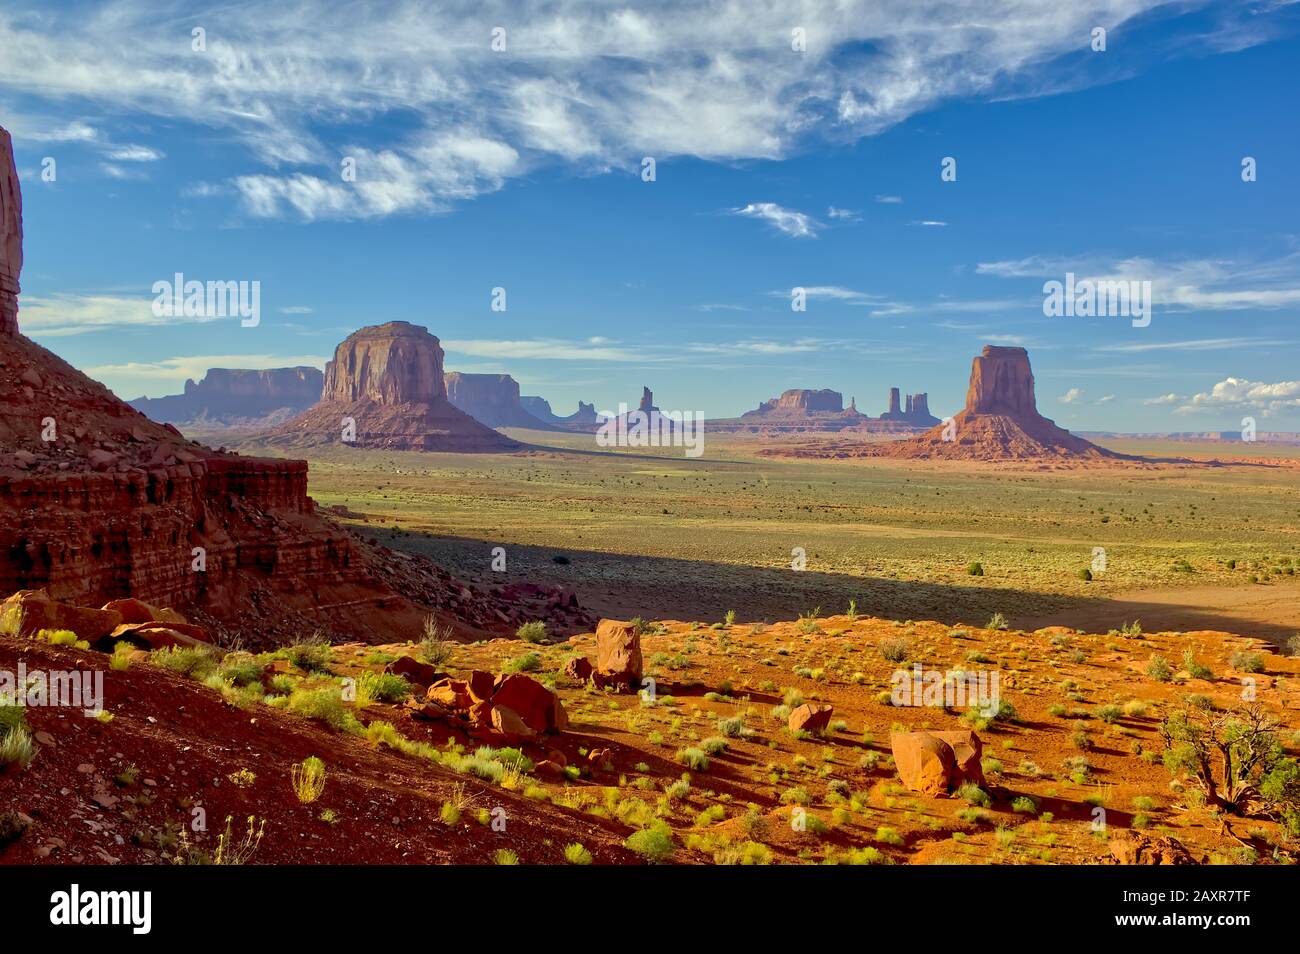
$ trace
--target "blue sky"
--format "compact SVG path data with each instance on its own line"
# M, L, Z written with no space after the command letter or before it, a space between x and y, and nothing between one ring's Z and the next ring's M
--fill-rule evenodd
M356 327L400 318L425 325L444 342L449 370L508 372L565 414L582 398L605 410L651 386L661 407L733 416L790 387L832 387L878 415L889 387L926 392L940 415L961 407L971 357L987 342L1028 347L1043 412L1071 429L1188 430L1235 428L1250 413L1264 430L1300 430L1300 280L1299 3L1014 2L902 3L706 4L683 0L631 7L560 0L537 14L521 3L368 4L365 11L305 0L276 5L32 4L19 0L0 10L0 123L13 132L24 195L27 236L21 319L25 332L128 397L172 393L208 367L322 363ZM1123 318L1044 317L1043 282L1066 274L1152 281L1153 321L1140 329ZM261 282L261 324L154 317L150 287L178 271L193 279ZM807 311L790 310L791 287L808 288ZM941 182L940 160L957 159L957 181ZM1092 27L1107 28L1105 52L1090 49ZM490 310L492 288L506 288L507 311ZM642 157L656 157L656 182L641 180ZM1256 159L1257 181L1242 182L1241 161ZM356 182L339 176L343 157L356 159ZM489 48L496 25L505 26L506 50ZM806 50L791 50L793 28L804 30ZM55 159L57 179L41 181L45 159ZM205 50L192 49L193 28L204 28Z

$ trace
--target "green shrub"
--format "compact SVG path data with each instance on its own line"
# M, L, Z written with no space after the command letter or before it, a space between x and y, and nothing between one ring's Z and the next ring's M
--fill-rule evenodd
M660 825L643 829L633 833L625 840L624 845L639 855L648 862L657 863L669 860L672 856L674 848L673 838L669 829L661 823Z
M517 637L529 643L542 643L547 641L548 636L546 626L543 621L530 621L520 626L515 633Z
M323 722L334 730L351 733L359 733L363 731L361 724L347 707L338 688L332 687L322 687L315 689L297 689L289 696L287 705L289 711L309 719Z
M1158 655L1152 655L1146 667L1146 674L1151 678L1160 682L1168 682L1172 681L1173 675L1173 670L1169 662L1165 657Z
M281 651L283 655L291 664L307 672L329 673L332 660L332 649L326 637L318 632L310 637L295 643Z
M504 671L511 673L520 673L533 672L540 669L542 661L540 655L534 652L529 652L516 657L508 661L504 667Z
M367 672L362 675L358 681L358 689L370 698L385 702L396 703L403 701L411 694L411 685L404 677L395 674Z
M908 659L912 650L911 642L904 637L887 637L879 641L878 649L882 657L888 661L896 663L902 663Z
M149 655L149 663L198 681L202 681L217 671L217 662L215 654L206 648L185 648L174 646L152 651Z
M1230 657L1229 664L1232 668L1240 672L1257 673L1264 671L1264 660L1261 654L1239 650L1234 652Z
M564 856L567 863L574 865L583 866L589 865L593 862L593 857L589 850L579 843L572 843L565 846L564 851Z
M981 563L976 561L971 561L967 567L967 574L973 576L984 576L984 569Z

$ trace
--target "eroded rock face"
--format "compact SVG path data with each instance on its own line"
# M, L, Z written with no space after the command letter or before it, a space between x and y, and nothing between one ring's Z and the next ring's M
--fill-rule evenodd
M324 377L321 370L308 366L270 369L210 369L199 383L187 380L183 394L154 398L140 397L128 403L155 421L166 423L212 422L218 424L263 423L268 427L313 406L321 397Z
M7 130L0 128L0 334L16 334L18 330L18 312L19 276L23 265L21 196L15 164L11 138Z
M1024 348L987 345L973 360L965 410L975 413L1002 414L1017 416L1037 415L1033 377L1027 352Z
M427 402L446 397L443 369L443 352L438 339L423 328L401 320L361 329L348 336L336 349L334 359L327 364L321 401L369 401L389 405L413 402Z

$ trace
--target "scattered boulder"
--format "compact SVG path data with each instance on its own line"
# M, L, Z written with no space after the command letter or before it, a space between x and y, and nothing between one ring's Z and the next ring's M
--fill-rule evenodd
M800 731L815 732L822 731L829 727L834 706L804 703L793 710L788 719L789 729L794 732Z
M468 674L467 683L470 695L475 702L487 702L491 700L494 694L495 686L495 677L490 673L475 669Z
M45 590L19 590L0 604L0 620L16 619L17 636L31 636L43 629L60 629L73 631L79 638L93 643L111 634L122 622L122 615L116 611L78 607L53 600Z
M447 674L439 672L435 666L420 661L411 656L402 656L387 665L386 669L387 673L404 677L411 683L425 689L442 680L450 678Z
M503 706L513 711L527 727L538 733L562 731L567 725L567 718L559 698L542 684L524 674L509 674L498 679L491 703L493 710Z
M211 642L205 629L199 626L182 622L145 622L141 623L128 623L116 627L110 635L114 643L124 639L136 645L142 645L152 650L170 647L191 648L211 648Z
M102 607L102 609L119 613L123 623L130 624L158 622L171 623L188 623L187 619L174 609L158 607L152 604L133 598L111 600Z
M580 683L586 683L592 676L594 668L591 662L585 657L575 657L567 663L564 671L568 677Z
M473 700L470 695L468 683L463 680L448 678L441 680L429 687L424 700L435 703L449 710L468 710L473 704Z
M607 619L602 619L596 629L597 645L597 657L595 665L594 678L598 686L623 686L634 687L641 681L643 666L639 630L633 623Z
M1191 865L1197 863L1184 846L1168 836L1153 834L1144 834L1128 829L1120 829L1110 836L1109 845L1114 864L1125 865Z
M519 741L525 739L531 739L537 735L537 731L527 725L515 711L505 705L496 705L491 708L491 725L495 731L503 735L510 741Z
M985 782L980 765L982 744L974 732L966 730L943 732L892 733L890 737L892 752L897 770L904 785L911 790L930 796L944 795L967 782L983 786Z

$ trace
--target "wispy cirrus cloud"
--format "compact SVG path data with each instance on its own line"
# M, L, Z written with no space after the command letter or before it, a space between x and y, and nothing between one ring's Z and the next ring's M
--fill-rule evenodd
M1224 311L1254 309L1273 309L1300 304L1300 252L1290 252L1267 259L1197 259L1159 260L1138 256L1116 259L1094 254L1086 254L1074 257L1034 255L1019 259L978 263L975 273L1003 278L1038 278L1062 280L1067 273L1074 272L1077 281L1150 281L1154 303L1165 310L1190 311Z
M83 113L82 131L138 114L214 128L240 144L265 170L245 173L235 183L249 215L317 220L437 212L542 165L567 165L586 171L633 170L644 155L725 161L785 158L814 138L848 141L876 133L952 98L1034 96L1057 87L1047 67L1055 58L1080 50L1091 26L1105 22L1113 32L1165 5L1163 0L993 0L957 6L937 0L805 0L794 17L786 5L728 0L676 0L654 5L616 6L572 0L525 6L511 0L390 0L351 6L332 0L285 0L248 17L246 5L213 6L181 0L115 0L60 9L37 0L10 0L0 12L0 85L65 118L70 107ZM1179 41L1155 52L1154 59L1231 46L1234 50L1271 38L1257 10L1216 12L1220 29L1174 25ZM339 178L338 161L349 154L366 161L354 184ZM1103 82L1122 73L1101 61L1081 83ZM193 51L188 31L196 24L206 29L206 48ZM792 22L806 31L806 50L791 50ZM356 144L348 130L363 122L376 139ZM490 46L494 26L504 26L506 45L499 53Z
M820 222L803 212L786 208L771 202L749 203L743 207L732 210L733 215L755 218L764 221L783 234L796 238L815 238L818 232L823 226Z

